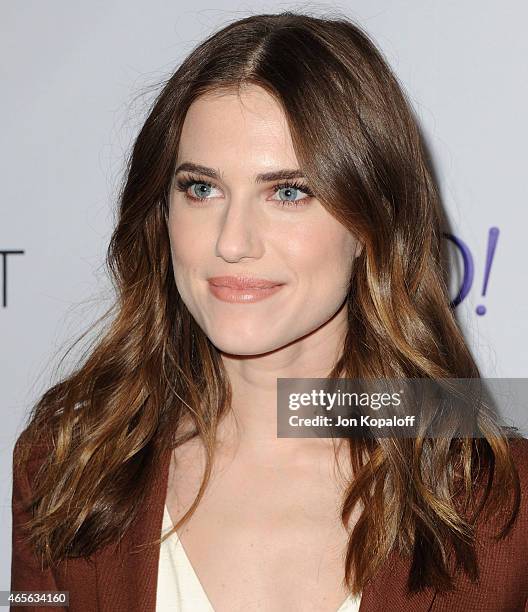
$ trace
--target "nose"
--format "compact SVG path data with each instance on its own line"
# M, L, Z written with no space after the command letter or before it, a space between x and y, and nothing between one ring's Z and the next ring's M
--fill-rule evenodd
M222 219L216 244L216 255L228 262L237 262L244 258L260 258L264 249L260 234L259 225L256 212L250 202L232 199L229 203Z

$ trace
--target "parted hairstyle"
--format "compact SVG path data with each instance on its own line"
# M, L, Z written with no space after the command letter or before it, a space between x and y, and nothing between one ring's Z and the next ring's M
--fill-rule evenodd
M361 240L365 247L354 263L347 300L348 328L341 355L329 377L374 378L480 378L480 374L457 323L449 300L443 251L445 218L412 107L380 52L362 29L343 16L317 17L291 11L250 16L226 25L195 47L161 88L133 145L119 197L119 211L106 259L117 296L106 328L79 364L44 393L32 410L14 454L14 470L25 464L33 445L44 439L51 441L34 490L28 536L45 565L53 565L68 557L88 556L106 544L121 538L141 511L145 493L162 451L200 435L207 451L206 471L197 498L176 529L192 514L204 492L211 473L217 425L231 408L231 387L219 353L191 316L175 286L167 224L169 198L183 122L191 103L208 92L236 92L248 84L261 86L279 101L287 119L297 158L311 190L324 207ZM509 508L499 537L507 534L519 510L520 486L505 430L487 414L477 414L481 437L347 439L353 474L341 504L344 525L358 501L365 508L350 534L343 579L351 592L359 592L393 550L413 557L407 586L412 593L430 587L442 590L452 587L454 567L460 567L474 580L478 574L474 542L476 520ZM187 418L193 427L184 433L181 424Z

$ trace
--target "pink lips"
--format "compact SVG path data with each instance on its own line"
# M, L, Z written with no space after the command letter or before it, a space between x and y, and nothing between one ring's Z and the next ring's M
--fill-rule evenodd
M266 279L242 276L222 276L220 277L213 277L208 279L209 286L213 295L222 301L243 303L254 302L264 299L279 291L284 284L277 281L271 281Z

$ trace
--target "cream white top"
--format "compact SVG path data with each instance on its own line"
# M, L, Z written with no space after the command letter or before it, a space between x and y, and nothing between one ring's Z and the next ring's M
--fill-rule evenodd
M160 552L157 589L156 612L215 612L189 560L176 532L175 532L160 545ZM336 612L359 612L360 596L355 597L349 596L343 603ZM165 504L162 528L162 536L173 526L168 510Z

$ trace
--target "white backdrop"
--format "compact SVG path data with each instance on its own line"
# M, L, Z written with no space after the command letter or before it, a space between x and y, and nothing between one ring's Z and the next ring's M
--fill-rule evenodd
M401 81L417 113L433 157L434 165L455 235L468 245L474 261L474 283L457 311L480 367L486 377L525 377L528 373L528 275L526 258L527 192L524 182L528 133L525 111L528 106L528 39L525 34L528 6L520 0L502 3L485 0L352 0L335 3L300 4L195 0L192 11L162 0L112 0L70 3L66 0L11 2L2 1L0 40L2 144L1 156L0 251L24 251L1 256L7 267L7 279L0 264L0 376L3 426L0 431L0 590L9 588L11 532L11 450L29 408L51 384L62 349L109 305L109 284L105 278L104 257L114 220L115 198L127 151L154 94L151 86L169 74L193 47L214 29L248 14L306 8L317 15L336 10L358 21L373 36ZM500 228L486 294L481 296L489 228ZM488 310L482 317L475 312L479 304ZM526 430L524 415L518 424ZM453 257L461 257L453 246Z

